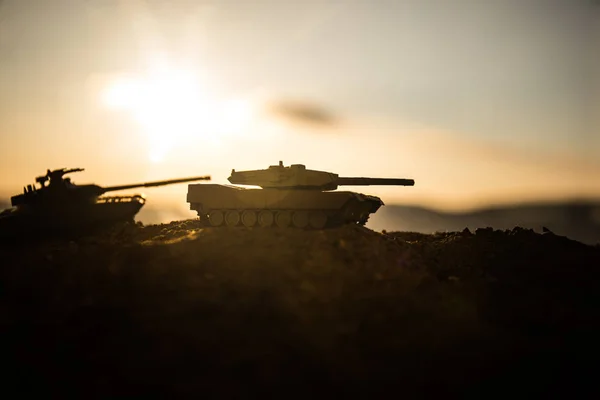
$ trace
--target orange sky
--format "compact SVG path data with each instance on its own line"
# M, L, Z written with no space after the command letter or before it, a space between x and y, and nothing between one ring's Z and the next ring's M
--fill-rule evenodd
M599 116L600 10L585 0L562 1L544 0L494 2L483 6L460 0L450 9L446 3L426 0L399 4L312 3L294 7L267 1L253 4L171 2L169 6L144 1L100 2L23 2L6 0L0 7L0 195L7 199L48 168L85 167L87 172L73 176L75 182L108 185L211 173L216 183L225 183L231 169L259 169L282 161L347 175L415 178L415 187L349 188L381 196L387 204L406 203L453 209L526 201L600 197L600 120ZM185 210L185 185L146 190L155 203L175 204ZM306 111L281 106L290 100L304 103Z

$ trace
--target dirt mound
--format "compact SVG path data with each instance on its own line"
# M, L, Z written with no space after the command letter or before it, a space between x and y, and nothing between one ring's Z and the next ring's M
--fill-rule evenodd
M22 393L28 389L62 395L72 394L89 398L116 395L222 397L275 394L293 398L309 395L379 394L391 389L400 395L473 394L524 391L529 394L568 393L593 389L591 372L586 369L596 357L600 249L548 233L543 235L517 228L509 231L479 230L429 235L403 232L377 233L357 225L322 231L283 229L202 229L195 220L148 226L126 226L105 234L73 240L1 247L0 309L4 362L13 366L11 380Z

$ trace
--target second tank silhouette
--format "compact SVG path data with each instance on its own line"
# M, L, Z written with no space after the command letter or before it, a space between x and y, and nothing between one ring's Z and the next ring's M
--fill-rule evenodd
M35 182L40 186L28 185L23 189L23 193L11 197L12 207L0 213L0 236L13 236L23 234L36 234L40 233L44 235L59 232L75 230L88 230L98 227L133 221L135 216L145 203L145 198L138 194L123 196L103 196L105 193L135 188L160 186L202 180L210 180L210 176L203 176L125 185L104 187L93 184L77 185L64 176L71 173L84 171L82 168L67 169L63 168L52 171L48 169L46 175L37 177Z
M384 203L379 197L348 191L334 191L341 185L389 185L414 186L414 179L382 178L341 177L334 173L306 169L304 165L296 164L285 167L281 161L277 164L261 170L237 171L233 170L228 180L231 184L259 186L263 189L251 189L228 185L208 184L188 184L187 200L191 210L195 210L206 226L225 226L267 227L271 226L321 229L350 223L364 225L371 214L376 212Z

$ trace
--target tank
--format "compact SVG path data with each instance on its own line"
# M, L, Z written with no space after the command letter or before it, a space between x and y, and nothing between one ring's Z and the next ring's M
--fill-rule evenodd
M28 185L23 188L23 193L11 197L11 208L4 210L0 215L0 237L13 236L24 233L48 233L68 231L83 230L113 225L120 222L132 222L135 216L145 204L145 198L139 194L116 196L103 196L105 193L129 189L160 186L203 180L210 180L210 176L204 176L158 181L153 182L104 187L93 184L77 185L71 182L70 178L64 176L71 173L85 171L81 168L68 169L64 168L55 170L47 170L46 175L37 177L36 181L37 185Z
M404 186L414 186L414 179L341 177L334 173L307 169L303 164L295 164L286 167L280 160L279 165L270 166L266 170L232 171L228 180L232 185L206 184L188 184L187 200L191 210L195 210L205 226L223 226L268 227L272 226L311 229L320 229L348 224L365 224L371 214L376 212L384 203L379 197L348 191L335 191L341 186L397 185ZM261 188L246 188L233 185L253 185Z

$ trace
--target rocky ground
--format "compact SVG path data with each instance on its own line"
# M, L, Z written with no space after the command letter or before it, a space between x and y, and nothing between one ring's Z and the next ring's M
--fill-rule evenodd
M598 354L600 246L588 246L551 233L541 234L518 228L508 231L481 230L428 235L408 232L379 233L357 226L319 231L268 229L201 229L195 220L148 226L129 226L109 233L72 240L4 244L0 248L0 314L3 365L7 366L3 386L22 393L58 397L104 398L113 396L227 398L256 395L283 398L305 398L309 395L341 398L353 395L409 397L523 395L534 397L599 393L592 374Z

